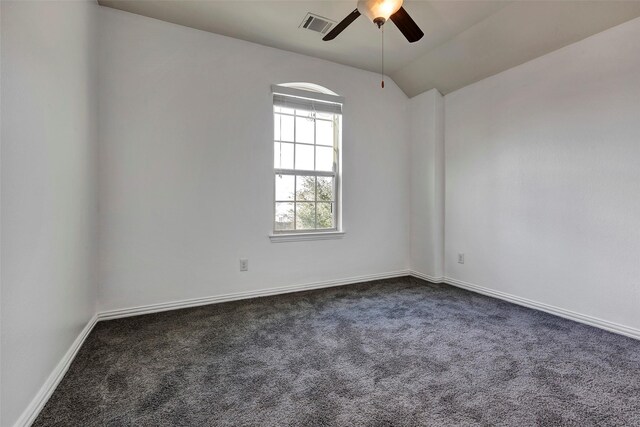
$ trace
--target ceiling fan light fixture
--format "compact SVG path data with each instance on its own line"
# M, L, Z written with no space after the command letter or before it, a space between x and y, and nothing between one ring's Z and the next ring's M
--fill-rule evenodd
M362 14L366 16L373 22L381 26L380 22L384 23L394 14L403 6L403 0L359 0L357 6L358 11Z
M410 43L414 43L422 38L424 34L417 24L413 20L402 6L404 0L359 0L355 9L328 32L322 40L329 41L334 39L361 15L365 15L375 24L381 29L386 21L390 19Z

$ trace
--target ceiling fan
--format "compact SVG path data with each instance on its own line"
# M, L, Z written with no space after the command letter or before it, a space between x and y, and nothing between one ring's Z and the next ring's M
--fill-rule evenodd
M322 40L327 41L332 40L337 36L348 26L363 13L366 16L380 28L389 18L407 39L411 43L415 42L421 39L424 34L422 31L402 6L404 0L359 0L357 4L357 8L333 28Z

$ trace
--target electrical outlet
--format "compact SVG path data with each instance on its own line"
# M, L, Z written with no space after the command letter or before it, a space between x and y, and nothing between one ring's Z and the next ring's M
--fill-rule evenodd
M464 264L464 255L463 253L459 253L458 256L458 263L460 264Z
M248 271L248 259L244 259L244 258L239 260L240 266L240 271Z

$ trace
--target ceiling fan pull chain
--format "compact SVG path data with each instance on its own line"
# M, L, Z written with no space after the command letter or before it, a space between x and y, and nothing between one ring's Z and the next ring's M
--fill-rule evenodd
M384 88L384 25L382 25L381 28L381 41L382 39L381 46L382 53L381 56L382 60L380 61L382 62L381 67L381 88L385 89Z

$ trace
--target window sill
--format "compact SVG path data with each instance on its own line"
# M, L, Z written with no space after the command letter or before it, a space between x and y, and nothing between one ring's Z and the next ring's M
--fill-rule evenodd
M340 239L344 237L345 233L344 231L333 231L329 232L319 232L279 234L273 234L269 235L269 239L270 239L272 243L290 242L303 241L325 240L336 239Z

